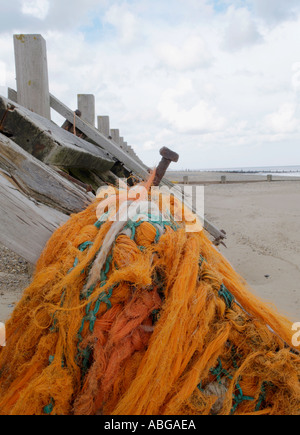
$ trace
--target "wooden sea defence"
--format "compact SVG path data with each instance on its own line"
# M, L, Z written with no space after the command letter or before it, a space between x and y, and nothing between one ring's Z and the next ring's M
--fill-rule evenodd
M139 181L148 177L150 171L126 140L119 129L111 128L109 115L96 115L94 94L78 94L76 110L72 110L51 93L49 87L46 40L40 35L14 35L14 44L16 75L16 90L9 88L7 96L0 96L0 242L34 264L54 230L66 221L70 214L83 210L94 198L99 187L106 184L118 184L118 178L128 178ZM212 224L205 220L205 227L216 240L224 239L224 234ZM161 184L172 189L175 195L181 198L181 189L165 178ZM61 127L51 120L51 114L54 110L66 120Z

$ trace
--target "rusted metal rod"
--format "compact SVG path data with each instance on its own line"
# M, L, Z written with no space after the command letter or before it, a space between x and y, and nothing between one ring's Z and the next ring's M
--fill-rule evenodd
M168 168L172 162L178 162L179 158L179 155L168 148L164 147L160 150L160 154L162 157L161 161L158 166L156 170L156 175L153 184L155 186L159 186Z

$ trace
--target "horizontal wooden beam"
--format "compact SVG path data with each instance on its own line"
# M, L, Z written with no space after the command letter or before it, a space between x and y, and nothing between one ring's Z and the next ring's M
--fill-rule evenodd
M126 166L137 175L144 179L149 175L147 171L143 166L139 164L111 140L107 138L98 130L94 127L86 123L81 119L75 115L76 127L82 132L97 145ZM61 102L57 98L50 94L50 104L53 109L70 122L74 122L74 112Z
M44 164L40 161L24 150L9 138L0 133L0 169L8 175L24 194L65 214L77 213L83 210L91 203L92 199L86 191L80 187L63 178L53 169L49 166Z
M90 126L80 119L81 118L76 117L76 127L102 148L121 162L135 174L139 176L143 179L147 179L149 177L149 173L144 165L139 163L112 141L103 136L97 129ZM51 107L68 120L72 122L74 118L74 113L66 106L50 93L50 103ZM208 221L205 219L204 224L205 229L217 240L226 238L225 234ZM179 190L175 185L174 194L177 198L182 200L180 189ZM169 180L163 179L163 184L174 187L174 185Z
M63 129L47 119L5 98L0 96L0 119L3 119L1 126L1 131L12 137L14 141L25 150L43 162L49 164L69 168L80 168L88 170L107 171L111 169L115 163L113 159L98 146L78 137Z
M112 141L107 138L98 130L87 124L76 116L76 127L84 133L88 137L94 141L97 145L106 151L108 156L113 156L128 167L135 175L139 175L142 179L146 179L149 175L148 168L144 165L139 163L125 151L123 150ZM74 112L52 95L50 93L50 103L51 107L67 120L73 123L74 121ZM224 233L220 231L217 227L205 219L204 224L204 228L217 240L222 240L226 237ZM162 184L170 188L174 188L173 193L178 199L182 200L181 189L176 186L170 181L164 177ZM13 99L15 96L15 91L9 89L9 94Z

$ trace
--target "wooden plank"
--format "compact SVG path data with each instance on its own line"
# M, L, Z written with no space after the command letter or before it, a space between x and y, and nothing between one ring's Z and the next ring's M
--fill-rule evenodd
M33 157L10 139L0 133L0 169L10 176L10 177L23 193L36 200L66 214L76 213L81 211L87 207L92 200L85 190L80 187L76 186L69 181L62 177L54 170Z
M69 120L72 118L72 121L68 121L73 124L74 120L74 112L58 100L57 98L50 94L50 101L51 107L64 117ZM99 116L98 119L98 129L103 136L108 140L110 136L110 132L109 117L107 116ZM9 96L12 101L16 101L17 97L17 92L9 87ZM148 173L149 168L138 158L138 162L144 169L144 174L146 174L141 177L148 176L149 172ZM162 182L169 187L173 187L175 185L165 177ZM131 157L133 157L133 153L131 152L132 148L125 142L128 149L129 150L123 151L127 154L131 154ZM125 166L132 171L137 175L139 173L135 170L131 169L129 165ZM114 156L114 150L110 148L110 152L108 155ZM98 142L98 145L104 149L106 149L105 146L101 146ZM64 115L68 113L68 118ZM136 156L135 154L134 159L135 161Z
M112 139L115 143L116 144L119 146L120 144L120 131L117 129L111 129L111 135Z
M98 116L97 119L98 126L98 130L107 138L111 137L110 136L110 121L109 116Z
M13 102L16 103L18 102L17 93L14 89L8 87L8 99Z
M32 111L50 120L51 119L50 108L50 101L48 76L47 55L46 42L42 35L14 35L14 43L17 85L18 97L18 103Z
M111 169L115 162L109 155L96 145L80 138L61 128L52 122L32 112L27 109L0 96L0 119L2 119L0 130L12 138L20 146L35 157L47 164L69 168L77 168L100 171L107 171Z
M124 137L120 137L120 147L128 154L129 154L142 164L144 163L140 160L140 162L136 155L134 155L131 153L129 148L127 142L124 141Z
M142 161L131 146L128 145L127 142L123 144L126 148L127 153L129 153L134 159L140 163L144 163ZM172 184L169 180L164 177L162 183L163 184L167 185L171 187L172 185L173 187L176 186ZM176 190L176 187L175 188Z
M124 145L124 137L120 137L119 140L119 144L121 148L127 152L127 151Z
M43 204L37 202L22 194L10 178L0 171L0 241L3 245L12 250L32 264L36 263L44 247L54 231L61 225L65 223L69 218L68 216Z
M95 125L95 96L91 94L78 94L77 99L78 97L78 108L81 113L81 119L89 124L93 126Z
M76 117L76 127L86 135L90 139L94 142L101 148L107 151L111 155L121 162L132 171L137 175L143 178L148 177L148 172L143 166L138 163L111 140L107 138L93 126L89 125L82 120L78 117ZM52 108L69 121L73 122L74 117L74 113L66 106L50 93L50 103Z
M122 147L126 152L130 154L128 146L128 143L123 140Z
M136 162L134 158L117 146L112 141L108 139L99 131L93 129L83 122L80 118L76 117L76 126L97 144L102 148L108 151L112 155L122 162L126 161L126 165L130 170L143 179L149 177L148 169L144 164ZM73 122L74 112L58 100L57 98L50 94L50 101L51 107L64 117L71 122ZM217 240L226 238L224 234L216 227L205 218L204 225L205 229ZM181 200L181 189L176 186L170 181L164 177L162 184L170 188L174 188L173 192L177 198ZM10 95L15 96L14 91L10 89Z
M90 126L80 119L81 118L76 117L76 125L80 131L81 131L98 145L120 161L136 175L144 179L148 179L149 173L146 166L138 162L118 146L112 141L108 139L100 132L97 129ZM50 93L50 101L51 107L55 110L62 116L71 122L73 122L74 114L71 110ZM205 220L204 225L205 228L216 240L225 238L224 233L219 230L212 224L209 221ZM181 191L178 187L165 178L164 178L162 184L174 189L174 194L178 199L182 200ZM193 212L197 212L194 209Z
M93 140L98 146L107 151L106 156L112 156L121 161L127 169L134 172L142 178L143 178L149 175L148 168L140 159L138 165L133 165L134 169L132 167L129 163L129 159L126 159L126 163L122 158L123 155L128 156L128 154L125 150L122 155L117 151L121 149L118 147L109 139L110 135L110 122L108 116L98 116L98 130L90 130L91 126L87 124L81 119L76 116L75 118L76 122L76 127L88 137ZM73 125L74 119L74 112L58 100L57 98L50 94L50 106ZM9 87L8 92L11 101L16 101L17 97L17 92ZM170 186L173 185L168 179L164 179L165 183ZM98 136L96 141L94 135L100 132L100 137ZM92 134L89 135L84 132L85 126L87 131ZM130 160L134 162L132 154ZM140 170L143 175L138 174ZM102 140L106 140L106 142ZM142 165L142 172L141 170Z

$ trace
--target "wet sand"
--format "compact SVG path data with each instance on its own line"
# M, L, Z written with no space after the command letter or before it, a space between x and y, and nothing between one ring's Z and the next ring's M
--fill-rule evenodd
M271 183L264 182L250 184L246 183L227 185L210 185L205 187L205 207L206 217L220 228L227 232L227 248L221 247L221 251L236 269L247 281L255 293L266 301L277 306L278 310L293 320L300 322L300 181L290 181Z

